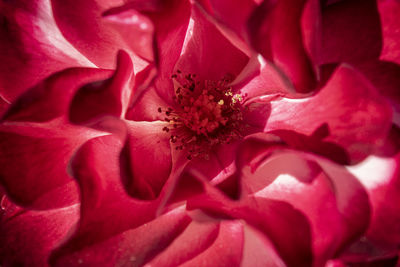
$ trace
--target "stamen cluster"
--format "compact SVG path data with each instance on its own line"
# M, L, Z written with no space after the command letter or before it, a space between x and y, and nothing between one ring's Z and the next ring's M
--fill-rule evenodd
M174 100L176 104L175 108L168 107L167 109L158 108L158 112L165 114L164 120L170 124L164 127L163 131L170 133L170 141L175 144L175 150L185 150L188 154L187 158L190 159L200 156L207 158L212 147L218 144L227 144L242 137L242 97L238 94L233 94L232 89L229 85L232 79L224 78L218 81L214 81L206 80L198 81L195 74L183 74L179 69L177 73L171 76L174 83L175 93Z

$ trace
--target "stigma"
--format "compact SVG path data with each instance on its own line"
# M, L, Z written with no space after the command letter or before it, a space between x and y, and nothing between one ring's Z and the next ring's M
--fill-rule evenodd
M168 124L161 129L170 134L170 140L174 145L175 149L185 151L189 160L196 157L209 158L209 154L214 146L221 144L228 144L236 140L241 139L243 135L242 96L238 94L233 94L232 89L229 85L232 80L229 76L216 81L206 80L197 80L196 74L183 74L179 69L177 72L171 76L174 86L175 93L174 98L175 106L166 108L158 108L158 112L164 115L163 120Z

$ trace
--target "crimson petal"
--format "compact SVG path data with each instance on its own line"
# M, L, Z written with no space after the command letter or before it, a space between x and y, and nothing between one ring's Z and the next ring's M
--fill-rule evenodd
M351 163L361 160L383 143L391 127L392 111L390 105L377 93L375 88L361 75L357 71L346 65L341 65L335 72L324 88L312 97L300 100L283 100L271 102L271 113L266 124L264 131L269 131L281 129L291 130L303 134L310 136L313 132L323 124L327 124L330 134L323 140L340 145L346 150L350 157Z
M171 174L172 166L172 159L169 135L162 130L165 124L161 122L128 122L128 137L121 156L126 161L124 167L126 169L124 181L128 193L135 198L151 200L158 197L166 181Z
M0 163L2 167L0 178L2 183L10 196L15 201L20 205L43 209L68 205L77 202L79 197L77 191L76 185L67 173L67 164L69 159L72 155L76 148L87 140L101 134L100 132L69 125L62 121L54 121L50 123L37 125L33 124L4 124L0 126Z
M27 264L33 267L40 267L49 266L48 261L49 256L52 250L59 245L78 220L79 214L79 205L75 205L62 208L43 211L31 211L25 210L17 215L0 217L0 226L1 230L0 239L0 262L6 266L23 266Z
M194 197L188 200L187 206L189 210L200 209L217 218L222 219L232 218L245 220L250 225L262 232L270 240L285 263L289 266L310 266L312 261L310 238L310 229L307 220L302 213L296 210L290 205L286 203L257 197L244 198L239 202L232 201L222 195L215 189L207 185L207 193ZM292 222L296 222L296 227L292 227Z
M250 59L231 43L216 27L216 26L207 20L204 14L195 6L192 11L193 25L192 32L188 34L190 38L187 44L183 49L183 53L176 65L174 69L178 69L186 73L192 73L197 75L198 79L219 80L228 74L234 77L237 76L249 60Z
M81 215L78 229L74 234L66 243L53 253L51 262L55 264L62 261L65 256L68 261L68 256L83 250L88 247L112 237L132 228L135 228L151 220L155 217L157 202L145 202L134 200L127 195L120 179L120 155L124 140L120 136L114 135L108 135L91 139L84 144L76 153L71 163L71 169L80 186L81 192ZM112 217L112 223L109 222Z
M385 1L377 1L381 21L382 25L383 45L380 57L381 59L391 61L400 64L400 56L398 52L400 49L400 34L398 30L400 26L399 24L398 15L400 11L400 3L395 0L389 0Z
M131 60L128 54L122 50L118 52L117 61L117 65L116 70L111 78L103 81L97 81L93 83L87 84L79 89L72 100L69 109L69 118L71 122L79 124L105 115L119 117L124 116L128 107L132 90L130 87L130 80L133 74L133 68Z
M253 12L248 22L248 28L251 45L268 60L273 62L284 71L293 83L297 91L302 92L307 92L313 89L316 84L316 79L313 64L308 55L303 42L303 35L301 25L306 28L308 20L305 19L304 25L301 24L301 19L306 1L302 0L290 1L285 0L279 1L264 0ZM313 33L309 33L315 31L309 27L306 32L306 37L314 37ZM307 12L308 19L315 18L319 16L311 17L312 12ZM310 52L312 46L311 41L306 43Z
M52 15L50 1L46 0L29 1L20 0L16 1L2 1L0 4L0 35L2 39L0 43L0 93L1 97L12 103L21 93L49 75L53 73L72 66L82 66L93 67L94 65L86 58L77 51L73 46L68 43L59 31Z
M325 6L322 10L322 32L323 32L321 53L320 57L321 63L344 62L348 63L353 62L363 61L367 59L378 59L382 47L381 36L381 31L380 20L375 0L351 0L349 1L343 1L330 5Z

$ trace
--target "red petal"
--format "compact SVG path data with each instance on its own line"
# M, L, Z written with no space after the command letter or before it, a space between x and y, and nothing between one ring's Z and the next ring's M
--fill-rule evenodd
M158 122L149 123L147 122L130 122L128 125L128 138L121 156L127 161L125 165L126 170L125 185L129 194L136 198L143 199L154 199L158 197L166 181L171 174L172 166L172 161L171 148L169 140L169 134L162 130L166 123Z
M173 243L187 229L190 219L182 208L178 208L145 224L138 226L132 225L131 229L115 234L106 239L93 241L89 244L83 244L77 243L73 250L68 251L61 254L57 253L52 255L51 262L53 266L77 266L82 264L84 266L103 266L107 267L120 266L142 266L161 253ZM96 229L96 233L102 235L98 225L93 225ZM110 225L110 221L111 217L107 217L104 226ZM198 244L191 242L189 246L195 249ZM86 234L86 239L89 241L91 237ZM127 217L121 216L120 220L125 220ZM143 215L137 212L136 218ZM113 220L111 221L118 224L120 221ZM135 212L134 208L131 212ZM178 255L170 255L173 257Z
M243 191L259 197L271 198L287 202L303 212L311 222L313 237L313 248L315 261L318 266L337 253L365 231L368 225L370 213L369 208L369 200L365 190L358 180L344 168L320 157L310 154L271 147L271 141L265 136L263 143L261 136L246 139L242 146L237 160L239 164L240 175Z
M10 196L18 203L25 206L44 209L69 205L78 201L77 189L71 178L67 173L67 165L70 158L77 147L87 140L102 133L84 128L71 126L61 121L54 121L51 123L38 125L20 124L5 124L1 126L0 139L0 165L2 166L0 178L2 183Z
M218 239L223 227L216 223L191 222L185 230L178 236L175 239L165 250L161 251L154 259L149 262L150 265L155 266L177 266L184 263L192 263L194 259L203 257L204 254L207 254L207 250L212 248Z
M228 267L233 266L240 266L242 256L243 244L243 227L240 222L236 221L231 222L227 221L221 223L218 235L216 239L211 246L197 256L181 265L185 267L194 266L224 266Z
M255 72L255 76L249 80L245 80L235 84L235 88L237 88L240 90L240 94L245 97L246 101L254 100L255 97L259 97L267 95L277 94L282 95L289 97L294 97L296 92L295 91L290 80L288 80L286 76L274 65L268 62L266 62L261 58L252 58L250 63L255 65L253 72ZM248 79L252 73L247 73L243 75Z
M102 13L108 9L122 4L122 0L91 0L80 3L78 10L74 1L66 0L51 0L54 16L60 30L67 40L78 50L99 67L104 68L111 68L114 63L114 58L118 50L123 49L130 52L131 45L128 44L129 39L125 41L124 31L124 27L117 27L108 20L102 17ZM127 27L132 26L132 30L140 39L144 33L137 29L138 24L128 24Z
M129 82L131 77L133 74L133 68L131 60L128 54L121 50L118 54L117 61L117 67L112 77L106 80L85 85L77 92L71 102L69 118L73 123L82 123L106 115L118 117L124 116L128 107L131 95L131 90Z
M158 113L158 108L167 109L168 105L157 93L156 89L152 86L145 90L138 100L134 104L130 109L126 115L126 119L136 121L154 121L159 120L163 121L165 119L165 115L159 112Z
M368 59L378 59L381 49L381 29L379 17L375 0L352 0L350 1L341 1L335 4L329 5L323 8L322 17L322 32L323 34L321 56L320 55L321 63L342 62L353 62L362 61Z
M10 2L3 1L0 5L0 18L1 22L0 31L1 40L0 45L0 94L7 101L12 102L23 92L52 73L68 67L77 66L95 66L83 56L72 46L68 43L59 31L52 15L51 6L48 0L26 1L19 0Z
M240 219L264 233L266 237L270 240L276 248L280 256L288 266L310 266L312 260L311 257L310 231L307 219L299 212L286 203L278 201L274 201L262 198L246 198L239 202L231 201L221 195L214 189L208 187L208 193L188 200L188 209L201 209L205 211L209 214L218 218L231 218ZM292 222L297 222L294 228Z
M215 25L210 22L205 18L204 14L195 7L194 8L192 13L193 23L193 29L190 29L189 36L190 38L183 49L183 53L175 67L185 73L191 73L196 74L199 80L205 79L208 80L219 80L228 74L234 77L238 75L248 62L249 58L225 38Z
M190 16L190 5L189 1L174 0L174 1L155 0L149 1L142 1L130 0L124 5L107 11L106 14L118 14L122 12L130 12L129 10L134 9L146 16L150 19L153 24L154 29L153 44L152 42L153 48L155 54L154 59L156 65L159 71L159 78L156 82L159 93L164 99L169 99L169 94L173 92L172 88L170 91L170 77L176 62L179 59L184 41Z
M400 3L395 0L387 0L385 1L377 1L378 5L382 26L383 44L383 48L380 57L381 59L391 61L400 64L400 34L399 30L400 26L400 23L398 19L398 15L400 11Z
M52 255L52 262L55 263L60 259L83 249L96 243L101 242L115 235L117 235L129 229L137 227L151 220L155 217L157 202L145 202L134 200L128 196L121 182L120 156L123 140L113 134L92 139L85 143L76 153L72 160L71 167L72 171L80 186L81 192L81 216L79 227L72 237ZM93 261L97 258L93 256Z
M242 37L242 38L246 36L246 30L245 26L248 18L256 6L256 1L252 0L242 0L233 2L228 0L199 0L198 3L209 13L219 21L233 30Z
M257 266L261 267L264 266L279 267L286 266L282 260L279 256L271 241L264 237L261 232L257 231L251 227L246 226L244 230L244 240L243 257L242 261L241 266Z
M11 107L5 115L3 119L9 121L21 121L42 122L49 121L58 117L63 117L68 114L68 108L73 97L77 90L85 84L105 79L109 77L111 73L110 71L96 69L82 68L74 68L62 71L51 76L22 95Z
M400 162L400 154L393 158L381 158L371 157L357 165L350 168L352 172L367 189L370 198L372 209L372 220L367 235L371 240L387 247L394 246L396 247L400 240L400 170L399 166Z
M78 212L79 206L76 205L63 208L43 211L24 211L11 217L4 217L0 219L0 226L1 230L0 241L0 262L6 266L27 266L40 267L49 266L48 261L49 256L52 250L60 244L77 221L79 216Z
M121 36L133 52L150 62L154 61L153 45L153 41L154 27L151 21L145 16L141 14L135 10L131 9L129 10L124 10L118 13L105 15L104 17L115 29Z
M389 132L391 125L391 109L387 102L378 95L375 90L367 80L353 69L347 66L341 66L335 72L330 80L324 88L314 96L306 99L298 100L284 100L271 102L271 112L264 130L269 131L279 129L292 130L305 135L310 135L323 124L327 124L330 135L323 140L341 145L348 152L352 162L357 161L365 157L377 147L381 145Z
M359 70L370 80L383 96L385 96L392 105L397 113L400 113L400 96L398 88L400 88L400 66L394 63L375 60L368 60L368 61L355 64L356 68Z
M280 1L263 0L265 1L255 9L248 23L248 27L251 43L256 50L262 54L264 58L273 62L284 71L293 83L297 91L304 92L311 91L316 84L316 80L313 67L304 46L301 25L302 12L306 1L301 0L291 1L284 0ZM306 32L305 37L311 37L315 36L309 31L315 32L311 28L307 28L309 21L305 19L303 27ZM311 40L306 43L310 52L312 49ZM312 17L308 16L309 20Z

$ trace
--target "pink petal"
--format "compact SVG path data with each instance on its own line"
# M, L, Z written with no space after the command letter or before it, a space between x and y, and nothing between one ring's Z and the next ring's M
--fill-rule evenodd
M246 225L244 229L244 244L242 260L241 266L248 266L261 267L266 266L277 267L281 267L285 266L284 262L282 261L272 243L260 232L256 230L251 227Z
M196 209L200 209L217 218L229 218L240 219L264 233L265 235L272 243L285 263L289 266L310 266L312 260L311 258L310 229L306 218L299 212L286 203L262 198L245 198L239 202L232 201L224 197L214 189L208 188L206 194L195 197L189 200L187 205L189 210ZM292 222L296 222L296 227L293 226Z
M131 95L131 90L129 82L133 74L133 68L131 60L128 54L122 50L118 53L116 70L111 78L103 81L96 81L95 83L87 84L78 90L71 102L69 114L69 119L74 123L81 123L87 121L106 115L120 117L124 115L128 107Z
M150 62L154 61L153 41L154 27L151 21L145 16L141 14L138 11L131 9L112 14L107 13L103 18L118 32L130 48L130 50L134 52L141 57Z
M219 80L228 75L236 77L245 66L249 59L248 57L226 39L216 27L216 26L207 20L202 12L195 6L192 11L193 24L193 28L189 35L190 39L183 49L183 53L176 65L175 70L180 70L185 73L197 74L198 79Z
M159 78L156 82L159 93L162 97L168 99L168 93L164 93L170 85L170 76L171 76L176 62L180 56L186 33L189 21L190 13L190 5L189 1L179 1L181 0L167 1L161 0L143 1L129 0L125 5L111 9L106 12L106 16L116 14L122 14L133 9L139 12L148 18L152 22L154 30L153 43L154 62L159 72Z
M30 211L24 210L18 214L10 217L1 217L0 222L1 233L0 238L0 260L3 266L35 266L40 267L49 266L48 259L52 250L58 246L78 220L78 205L74 205L63 208L44 211Z
M121 5L124 1L118 0L107 1L103 0L91 0L80 3L78 10L74 1L55 0L51 0L52 8L56 22L60 30L65 37L72 45L89 59L97 66L103 68L111 68L114 63L114 58L118 50L123 49L130 52L131 45L128 44L129 39L126 41L124 35L125 27L132 27L132 32L140 38L148 33L138 30L139 24L131 23L117 27L108 20L102 17L102 13L108 9L115 6Z
M344 62L355 62L370 59L376 59L379 57L381 48L381 30L379 16L376 1L372 0L355 0L351 1L341 1L337 3L323 7L322 12L322 47L320 59L321 63Z
M321 9L321 5L320 1L316 0L307 0L304 6L303 13L301 19L301 29L303 40L304 48L311 61L313 65L314 70L318 78L319 70L317 65L320 61L320 55L322 47L322 31L321 22L322 18Z
M400 95L398 89L400 86L400 66L395 63L375 60L369 60L369 61L356 64L357 69L361 71L373 84L379 91L383 96L385 96L392 105L397 113L400 113Z
M155 88L152 86L145 90L143 93L129 110L126 115L126 119L136 121L147 121L164 120L165 116L164 114L158 112L158 108L167 109L168 105L158 94Z
M280 129L292 130L309 136L317 129L324 124L328 125L329 135L323 140L334 143L343 147L348 153L351 159L351 162L358 161L374 151L374 149L382 144L388 133L391 126L391 109L387 102L378 95L374 88L366 79L353 69L348 66L343 65L337 69L330 80L324 88L315 95L309 98L300 100L284 100L271 102L271 113L266 124L264 131L268 131Z
M261 134L257 136L249 136L243 143L239 151L237 160L240 179L244 193L251 194L258 197L270 198L287 202L304 213L311 223L314 260L317 267L364 233L368 226L370 213L368 197L364 188L357 179L353 176L343 167L321 157L306 153L271 146L271 139L266 134L263 141Z
M128 122L128 137L122 155L125 161L126 175L124 178L127 192L135 198L144 199L154 199L158 197L166 181L169 177L172 169L172 159L170 141L169 139L170 135L162 130L165 125L163 122Z
M16 101L13 104L4 117L5 120L10 121L21 121L42 122L49 121L58 117L63 117L68 114L68 110L71 100L78 89L86 84L96 82L107 78L111 75L111 71L85 68L75 68L71 69L67 69L51 76L25 93Z
M221 223L218 235L216 239L210 247L196 257L188 261L181 265L186 267L191 266L224 266L228 267L233 266L240 266L242 256L243 244L243 228L240 222L236 221L231 222L227 221Z
M94 138L85 143L75 154L71 164L72 173L79 183L81 191L81 215L79 227L69 240L52 255L52 262L56 263L64 257L68 260L68 256L85 248L112 237L132 228L135 228L151 220L155 217L157 202L146 202L134 200L128 196L121 182L120 157L123 141L116 134ZM93 261L97 258L93 256ZM74 262L80 258L75 258ZM102 257L99 253L98 257Z
M248 18L256 6L256 1L252 0L231 1L225 0L199 0L198 3L209 13L219 21L233 30L242 37L246 36L246 30L245 26Z
M380 16L382 31L383 47L380 56L381 59L391 61L400 64L400 57L399 53L400 47L400 41L399 24L398 15L400 11L400 2L393 0L387 0L385 1L378 1L378 8Z
M90 244L82 245L78 243L74 250L61 254L53 254L51 260L52 266L76 266L80 265L89 266L142 266L167 248L177 238L186 230L190 222L190 218L185 214L184 209L178 208L145 224L138 226L132 226L132 228L109 237L103 240L98 240ZM190 246L196 248L197 244L191 241ZM142 214L136 214L139 218ZM107 220L108 225L110 220Z
M204 257L208 250L211 250L215 243L219 242L220 233L225 227L214 222L208 223L198 222L192 221L184 231L172 241L172 242L166 249L162 251L153 259L148 264L155 266L177 266L184 263L187 264L195 262L197 258L201 258ZM239 239L234 241L240 241Z
M70 205L77 202L79 198L76 185L67 173L67 165L69 160L76 148L89 139L100 134L99 132L69 125L62 121L54 121L47 124L4 124L0 126L0 149L1 181L11 198L20 205L43 209Z
M351 168L352 172L367 189L370 198L372 209L372 220L367 235L370 240L375 242L380 245L388 247L392 246L396 247L400 240L400 181L399 167L400 157L399 154L392 158L382 158L370 157L365 161Z
M51 5L48 0L26 1L19 0L17 1L7 2L3 1L0 5L0 18L2 21L0 28L0 35L3 39L0 43L0 74L0 96L11 103L24 91L54 72L73 66L95 66L83 56L72 46L67 42L58 29L51 12Z
M304 25L300 23L303 15L302 11L306 2L302 0L290 1L276 1L264 0L262 4L255 9L248 23L248 29L252 46L265 57L264 58L273 62L284 71L293 83L297 91L302 92L306 92L312 90L316 83L313 64L310 60L303 43L303 38L308 37L310 38L315 37L307 19L312 19L310 11L306 9L308 17L304 19ZM312 51L312 41L307 41L307 50ZM301 26L304 26L304 37Z
M290 80L274 65L261 59L257 59L253 64L257 66L254 66L255 71L254 76L249 80L245 80L234 86L238 90L240 90L240 94L245 97L246 101L250 101L257 97L268 95L276 94L283 95L289 97L295 97L296 93L294 89ZM247 74L245 78L251 77L251 74Z

